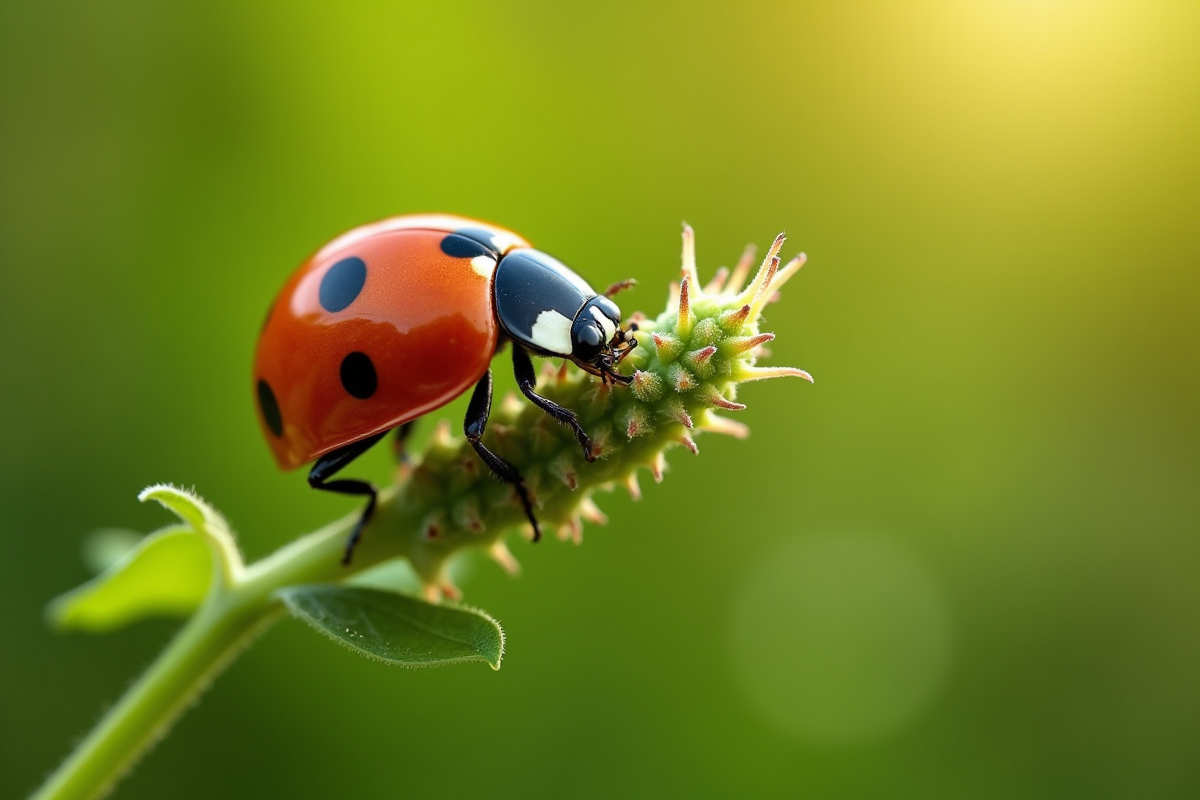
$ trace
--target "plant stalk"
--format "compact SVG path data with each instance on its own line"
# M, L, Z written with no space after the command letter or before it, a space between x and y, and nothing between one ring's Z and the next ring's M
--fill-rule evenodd
M339 566L345 536L356 515L350 515L290 544L245 570L233 570L232 584L222 581L227 572L214 563L214 584L207 599L163 651L35 793L31 800L88 800L105 795L169 729L182 712L253 639L280 616L283 608L273 595L278 588L304 583L342 579L375 563L386 554L367 551L350 569ZM223 557L214 553L215 562Z

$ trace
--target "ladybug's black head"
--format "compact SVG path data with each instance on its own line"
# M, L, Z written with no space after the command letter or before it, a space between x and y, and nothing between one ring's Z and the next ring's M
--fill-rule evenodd
M637 344L628 330L622 330L620 310L607 295L597 295L590 285L566 265L546 253L528 248L517 248L505 255L496 266L493 278L493 296L495 313L502 332L516 344L538 355L568 358L586 371L603 379L628 384L633 379L620 376L615 367ZM612 291L622 288L631 282L616 284Z
M638 343L626 330L621 329L621 312L615 303L607 296L599 295L590 299L576 315L571 327L572 360L584 369L605 379L627 384L633 379L620 375L614 368Z

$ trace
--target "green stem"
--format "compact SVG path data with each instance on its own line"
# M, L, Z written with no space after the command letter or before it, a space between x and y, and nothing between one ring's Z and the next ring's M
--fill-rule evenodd
M219 603L205 607L190 620L159 657L133 685L34 796L37 800L59 800L91 798L104 795L167 730L191 700L215 677L259 627L265 626L272 616L271 608L243 609L236 614Z
M154 662L33 796L34 800L72 800L98 797L106 794L155 742L163 737L180 714L259 632L280 616L281 607L274 594L279 588L304 583L342 579L379 561L386 553L368 552L356 560L352 571L339 566L341 550L354 514L290 544L232 578L233 584L225 585L220 562L214 565L214 584L208 598Z

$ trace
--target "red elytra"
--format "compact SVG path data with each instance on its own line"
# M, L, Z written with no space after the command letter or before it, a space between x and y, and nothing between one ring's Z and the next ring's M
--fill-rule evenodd
M255 353L254 376L259 399L259 420L275 459L281 469L293 469L348 444L379 434L442 406L474 386L487 371L500 335L491 300L491 275L501 254L515 247L530 247L521 236L497 226L451 215L411 215L361 226L331 241L303 263L283 287L268 316ZM332 311L322 304L322 285L333 266L358 259L371 273L347 307ZM446 253L441 244L448 234L466 229L487 235L500 251L493 256L456 257ZM364 353L375 376L372 388L369 375L360 380L358 398L349 394L343 375L349 353Z

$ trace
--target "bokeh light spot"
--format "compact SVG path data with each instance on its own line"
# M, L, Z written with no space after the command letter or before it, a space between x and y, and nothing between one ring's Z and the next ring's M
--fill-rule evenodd
M731 612L730 649L745 692L762 716L786 733L799 739L828 744L853 744L891 733L913 720L933 698L946 675L952 649L948 604L926 568L914 557L885 539L858 534L837 534L787 541L768 553L746 578Z

